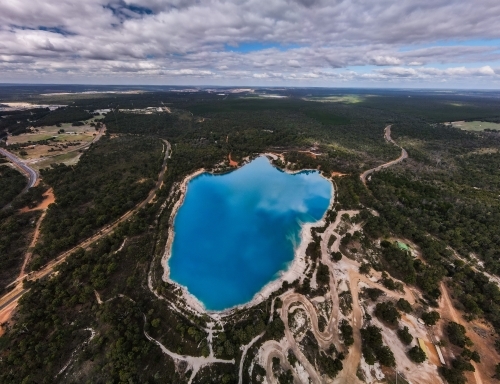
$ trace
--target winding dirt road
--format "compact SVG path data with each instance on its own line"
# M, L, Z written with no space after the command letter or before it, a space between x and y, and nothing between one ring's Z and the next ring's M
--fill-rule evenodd
M379 171L383 169L399 163L405 159L408 158L408 154L406 150L398 145L394 141L391 137L391 129L392 125L388 125L384 130L384 138L389 142L401 149L401 155L396 159L376 167L368 170L362 173L360 177L362 182L366 187L367 181L368 176L375 172Z

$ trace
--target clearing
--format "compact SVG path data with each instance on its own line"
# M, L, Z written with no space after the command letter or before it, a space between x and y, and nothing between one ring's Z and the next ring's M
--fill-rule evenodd
M481 121L458 121L454 122L451 122L451 126L462 129L462 130L473 131L483 131L486 129L495 130L500 131L500 124L498 123L487 122Z

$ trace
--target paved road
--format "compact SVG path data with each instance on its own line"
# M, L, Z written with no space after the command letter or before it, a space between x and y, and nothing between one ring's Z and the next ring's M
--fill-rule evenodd
M391 125L388 125L384 131L384 138L389 142L395 145L401 149L401 155L396 159L369 170L365 171L360 177L364 185L366 185L367 177L374 172L375 172L388 167L396 164L407 158L408 158L408 154L406 150L398 145L392 140L391 135Z
M28 177L28 183L21 193L27 192L27 190L35 185L38 179L38 175L36 171L27 165L20 159L16 156L10 152L0 147L0 153L9 159L16 167L20 169L22 173Z
M67 257L79 248L86 248L96 241L100 238L109 234L121 223L128 219L139 210L151 202L156 197L156 191L161 187L166 168L167 162L171 149L170 142L164 141L166 148L162 167L155 186L151 191L146 199L138 204L133 208L118 219L112 223L103 228L97 233L91 237L83 241L76 246L61 254L53 260L48 263L43 269L26 275L28 280L36 280L47 276L51 274L56 266L65 261ZM0 311L14 301L17 301L27 290L23 288L22 280L15 286L16 287L0 298Z

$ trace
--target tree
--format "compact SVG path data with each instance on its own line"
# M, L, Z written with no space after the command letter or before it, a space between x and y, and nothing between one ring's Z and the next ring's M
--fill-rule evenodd
M353 329L346 319L342 319L340 323L340 324L339 328L341 332L341 336L344 342L345 346L349 347L350 346L354 343L353 334Z
M377 303L374 314L380 319L392 325L396 325L401 317L398 311L392 302L388 301L389 302L385 302Z
M158 328L160 324L160 320L161 319L157 318L151 321L151 325L155 328Z
M410 313L412 310L411 304L406 300L402 298L400 298L397 302L396 306L397 306L398 309L406 313Z
M461 356L458 357L452 361L452 366L458 370L463 371L470 371L474 373L475 369L471 363L466 359Z
M424 312L421 316L422 320L424 321L426 325L431 326L435 325L438 321L440 318L440 316L438 312L436 311L431 311L429 312Z
M478 352L476 351L472 351L466 347L467 348L464 348L461 354L462 357L467 360L467 361L472 360L477 363L480 363L481 359L481 358Z
M317 269L316 280L319 285L328 285L330 280L330 272L328 266L323 264L320 262Z
M376 301L382 294L383 296L383 291L377 288L366 288L365 291L368 296L372 301Z
M466 335L466 331L465 327L460 324L454 322L450 322L446 327L446 331L450 342L462 348L471 343L469 338Z
M364 274L368 274L370 272L371 268L370 264L368 263L362 263L359 268L359 273Z
M394 367L396 364L393 352L392 352L388 346L384 345L376 351L376 354L380 364L389 367Z
M462 371L455 368L440 367L440 372L449 384L466 384L466 379Z
M417 363L421 363L425 361L426 359L426 355L424 351L417 345L417 346L412 347L408 352L410 359Z
M376 360L378 360L380 364L391 367L395 365L395 361L394 356L390 348L384 345L382 339L381 329L375 326L366 326L368 327L360 329L362 341L362 350L365 360L369 365L373 365Z
M333 260L337 262L341 260L342 258L342 253L340 252L332 252L331 257Z
M404 344L408 345L413 341L413 337L409 332L409 328L406 326L402 327L404 328L398 330L397 334L400 339Z

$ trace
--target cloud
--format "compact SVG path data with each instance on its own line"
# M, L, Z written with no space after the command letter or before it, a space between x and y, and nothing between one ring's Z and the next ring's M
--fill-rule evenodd
M496 67L500 67L500 29L492 27L500 21L500 3L496 0L414 0L359 2L344 0L133 0L12 0L0 2L0 81L49 79L70 82L75 78L102 79L103 75L111 82L133 73L136 81L144 80L181 78L188 83L190 78L203 79L212 84L214 78L229 81L275 81L299 84L319 82L323 85L334 85L338 82L415 81L457 80L468 81L472 85L486 79L499 82ZM259 42L262 48L249 52L241 52L225 49Z

